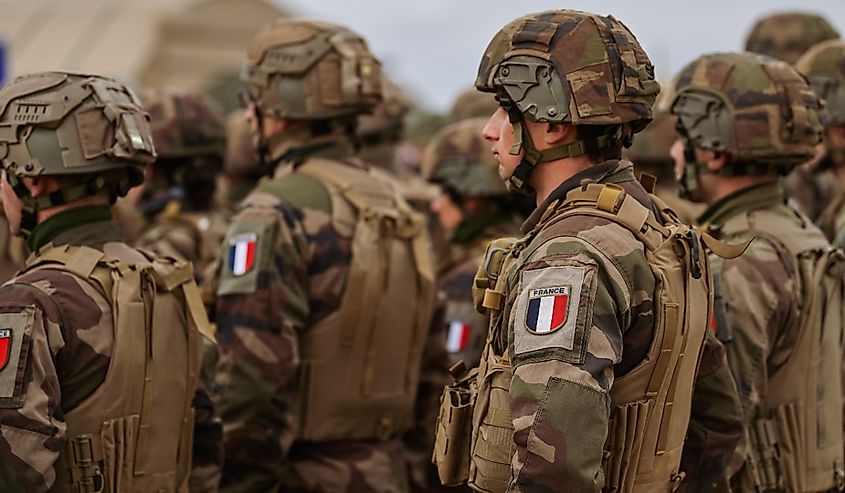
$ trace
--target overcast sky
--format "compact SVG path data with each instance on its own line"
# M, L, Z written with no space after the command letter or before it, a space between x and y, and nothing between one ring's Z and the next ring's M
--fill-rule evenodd
M614 15L625 23L636 35L652 59L659 78L666 80L699 54L715 51L740 50L754 20L759 16L776 11L801 9L825 15L840 32L845 31L845 0L718 0L700 1L678 0L573 0L566 2L540 0L272 0L295 15L324 19L344 24L365 36L389 75L424 104L435 110L445 111L459 92L472 84L481 54L494 33L507 22L523 14L555 8L570 8Z

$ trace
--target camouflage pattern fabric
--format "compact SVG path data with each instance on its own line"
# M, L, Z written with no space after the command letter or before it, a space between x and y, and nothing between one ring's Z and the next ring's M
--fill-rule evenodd
M8 222L0 206L0 282L5 282L13 277L16 272L23 267L25 261L29 254L28 248L22 238L11 235Z
M480 63L475 85L480 92L506 91L529 121L569 122L576 125L610 125L628 123L635 133L640 130L653 118L651 109L659 92L659 85L654 79L654 69L648 57L632 33L618 19L572 10L554 10L524 16L509 23L498 32L487 47ZM554 96L554 102L532 98L548 96L548 88L553 82L543 85L525 83L521 90L496 80L504 77L505 73L500 70L503 62L514 56L527 55L553 61L556 71L551 80L558 78L561 92L568 93L566 97ZM616 95L608 92L610 87L616 88Z
M142 96L143 103L150 116L150 125L159 160L164 160L202 156L219 156L224 153L225 133L222 111L211 99L195 93L166 90L150 90Z
M823 128L819 119L820 102L807 83L806 79L785 62L746 53L717 53L702 56L689 64L681 71L676 83L677 95L673 103L673 113L678 115L689 142L696 147L729 153L733 164L764 166L767 171L774 167L792 167L807 161L815 155L815 146L821 139ZM741 174L749 174L749 170L742 172L729 166L724 169ZM722 109L716 109L720 100Z
M800 302L796 296L794 268L788 254L782 246L765 238L756 238L743 255L733 260L713 259L713 270L722 269L723 296L727 304L726 313L734 339L725 345L730 366L741 398L744 423L747 427L757 415L766 398L768 376L774 374L787 360L798 337ZM784 203L783 193L776 183L768 183L739 191L710 207L700 219L701 224L728 241L749 240L753 233L747 231L722 234L722 226L733 218L763 210L775 211L783 217L783 235L801 235L813 225ZM748 453L749 443L743 438L730 464L729 475L741 468Z
M841 192L836 198L829 203L822 213L817 222L817 224L834 246L841 248L845 248L845 193Z
M760 19L756 22L748 36L745 45L745 51L767 55L784 61L794 65L802 55L813 46L823 41L838 38L839 34L826 19L818 15L800 12L785 12L768 16Z
M825 211L835 200L842 188L836 176L832 170L823 170L819 171L811 169L805 165L795 167L784 179L784 185L787 197L795 208L814 221L819 220ZM826 213L830 215L833 211Z
M328 443L297 442L297 421L300 409L299 350L301 333L339 309L351 258L350 241L335 230L330 216L331 202L327 186L310 177L295 173L264 182L249 195L232 221L228 237L255 233L257 245L253 276L247 276L252 284L247 294L227 294L222 288L218 293L217 308L218 340L223 350L217 380L221 393L221 413L225 426L224 439L227 459L221 489L225 492L367 492L390 493L408 491L407 471L402 443L396 436L384 441L343 441ZM325 137L288 141L281 155L338 159L351 154L351 145L342 140ZM447 376L427 378L424 370L420 386L430 386L428 400L436 399ZM428 344L426 349L444 355L441 340ZM220 278L233 276L224 264ZM292 164L284 158L279 172ZM426 401L425 391L417 399Z
M512 276L506 291L504 320L508 320L508 327L498 345L509 350L513 367L513 377L510 389L510 410L516 448L509 491L518 492L549 491L598 491L602 485L603 446L608 433L611 404L609 393L615 379L628 373L647 357L655 322L652 310L655 281L642 247L623 226L601 218L577 216L549 223L550 210L571 190L587 182L619 184L633 198L653 211L653 203L634 177L631 163L624 161L610 161L578 173L560 185L537 209L523 226L523 232L538 227L546 240L522 265L521 275L540 275L547 270L586 269L577 305L577 326L584 336L575 340L571 347L551 347L526 359L514 344L514 326L517 309L509 311L525 293L518 282L520 275ZM724 391L712 392L706 407L693 415L693 420L702 419L700 426L709 429L736 430L736 412L730 411L736 398L730 399ZM729 439L718 443L696 443L695 435L691 435L690 445L697 447L713 446L723 449L709 457L725 456L725 449L733 449ZM687 455L691 459L702 452L691 449ZM714 409L729 410L725 413L713 413Z
M19 350L13 345L5 366L0 371L3 388L0 392L0 420L3 424L0 439L0 490L7 492L49 492L56 478L55 467L65 443L67 428L62 417L91 395L103 382L108 371L113 348L114 332L111 305L84 280L68 272L44 269L29 273L25 271L0 287L0 318L11 333L9 338L21 340ZM207 384L201 381L193 399L196 412L193 483L202 487L196 491L216 491L215 479L222 459L221 437L223 430L207 391ZM117 224L109 221L81 223L72 209L50 218L54 236L49 238L55 244L87 245L99 249L107 242L121 241ZM28 322L16 325L9 322L22 316Z

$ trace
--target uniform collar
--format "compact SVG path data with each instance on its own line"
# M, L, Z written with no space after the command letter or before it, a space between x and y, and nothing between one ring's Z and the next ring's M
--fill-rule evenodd
M619 184L636 180L631 161L624 160L613 160L595 165L574 175L560 184L532 213L522 226L522 232L527 233L535 228L545 218L549 216L548 209L563 200L570 191L590 183L614 183Z
M720 225L732 217L754 210L769 208L786 202L786 197L782 187L778 181L771 181L739 190L721 199L709 207L698 219L700 225Z
M121 241L119 226L112 219L112 212L110 207L105 205L97 205L71 208L58 213L38 224L27 239L27 243L33 253L49 243L60 245L68 244L75 245L89 245L100 244L112 241Z
M351 140L345 136L331 135L314 136L306 132L295 132L274 146L270 155L271 160L280 164L276 167L298 162L306 157L317 156L329 158L347 156L354 154L354 146Z

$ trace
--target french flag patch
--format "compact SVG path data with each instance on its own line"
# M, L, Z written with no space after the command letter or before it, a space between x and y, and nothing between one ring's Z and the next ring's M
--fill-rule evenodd
M470 333L470 326L462 321L454 320L449 323L448 328L447 342L446 346L449 353L457 353L463 350L466 346L468 342Z
M236 276L240 276L250 272L254 265L257 237L253 232L236 236L231 239L229 243L228 264L230 271Z
M539 334L549 334L563 327L567 319L570 296L570 286L558 286L530 290L526 318L526 325L530 333Z

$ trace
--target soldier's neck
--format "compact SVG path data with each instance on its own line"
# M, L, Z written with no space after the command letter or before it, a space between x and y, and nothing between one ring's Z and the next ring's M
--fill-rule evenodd
M577 174L595 165L587 156L577 156L548 162L537 165L534 170L529 181L536 193L536 201L537 205L543 204L550 194L558 188L561 184Z

